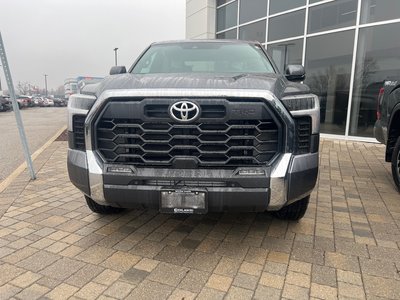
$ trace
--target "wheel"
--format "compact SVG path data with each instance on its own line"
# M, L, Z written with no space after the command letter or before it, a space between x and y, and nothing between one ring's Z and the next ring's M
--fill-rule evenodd
M278 211L272 213L277 217L277 218L287 220L299 220L304 216L306 211L308 207L310 196L308 196L291 204L282 208Z
M120 212L123 211L123 208L108 206L101 205L97 203L89 197L87 196L85 196L86 201L89 208L94 212L100 214L115 214Z
M392 171L393 179L396 185L399 192L400 192L400 137L398 137L397 141L394 148L392 156Z

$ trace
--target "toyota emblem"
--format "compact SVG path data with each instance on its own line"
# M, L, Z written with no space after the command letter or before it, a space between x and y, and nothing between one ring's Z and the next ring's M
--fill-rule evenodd
M200 113L200 107L196 104L190 101L180 101L171 105L169 109L169 113L172 119L179 122L190 122L195 120L199 117Z

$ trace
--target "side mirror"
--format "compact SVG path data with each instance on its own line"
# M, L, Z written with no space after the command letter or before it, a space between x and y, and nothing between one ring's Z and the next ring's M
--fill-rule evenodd
M126 67L124 66L113 66L110 70L109 74L111 75L122 74L126 73L127 71L126 72Z
M285 77L290 81L301 81L305 80L305 70L303 66L301 65L288 65L285 71Z

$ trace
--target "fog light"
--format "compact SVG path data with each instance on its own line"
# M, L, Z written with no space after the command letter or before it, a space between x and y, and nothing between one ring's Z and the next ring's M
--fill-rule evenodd
M239 170L239 175L242 176L260 176L265 175L265 171L264 170L256 169L245 169L243 170Z
M107 171L113 173L122 173L126 174L127 173L132 173L134 172L130 169L132 168L126 167L122 167L112 166L107 168Z

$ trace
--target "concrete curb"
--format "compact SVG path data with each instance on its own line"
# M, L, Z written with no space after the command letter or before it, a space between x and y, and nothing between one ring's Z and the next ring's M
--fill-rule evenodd
M0 183L0 194L26 169L26 162L24 162L18 167L8 176ZM62 132L66 130L67 126L64 126L56 132L48 141L32 154L32 161L33 161L45 150L55 141Z

